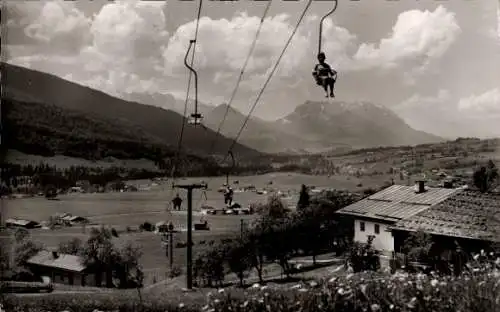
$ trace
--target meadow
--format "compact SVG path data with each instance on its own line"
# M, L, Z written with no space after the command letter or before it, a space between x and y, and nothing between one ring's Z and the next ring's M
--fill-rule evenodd
M88 218L92 224L113 227L121 233L117 241L129 240L141 247L143 255L140 261L146 276L145 285L164 279L168 269L168 261L165 248L161 241L161 236L150 232L126 232L127 227L137 229L140 224L147 221L153 224L160 221L172 221L176 229L185 229L187 214L185 210L187 205L186 190L172 190L170 182L151 183L151 181L140 180L128 182L146 190L136 192L83 194L73 193L59 196L59 200L47 200L41 197L7 200L3 203L3 218L17 217L42 222L57 213L68 213ZM225 182L225 177L207 178L196 178L180 179L177 183L198 183L202 180L209 183L205 198L202 191L195 191L193 197L193 222L198 222L202 218L208 221L211 231L193 231L194 255L208 247L199 241L216 240L237 235L241 230L241 219L245 227L255 216L235 215L200 215L201 206L206 205L221 209L223 205L223 195L216 190ZM252 185L258 189L267 188L271 191L280 191L289 195L283 198L283 202L291 207L295 207L298 197L298 192L302 183L319 189L328 188L351 190L362 190L357 186L360 182L358 178L343 176L314 176L292 173L277 173L257 176L248 176L230 177L234 188ZM74 226L54 230L38 229L30 230L31 238L49 248L56 248L60 242L65 242L76 236L85 241L89 232L88 227ZM245 207L253 203L266 203L269 194L260 194L249 192L234 193L234 201ZM182 267L185 262L185 248L174 248L174 266ZM183 200L182 211L167 211L171 200L178 192ZM381 186L380 177L371 180L363 178L363 188ZM186 241L185 230L174 235L174 242ZM234 184L237 179L238 185Z

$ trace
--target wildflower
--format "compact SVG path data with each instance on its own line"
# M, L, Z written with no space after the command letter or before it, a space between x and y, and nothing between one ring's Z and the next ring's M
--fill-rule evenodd
M241 303L241 307L243 307L243 308L247 306L249 303L248 299L247 301L245 301L242 305Z
M259 288L260 287L259 283L254 283L252 286L252 288Z
M268 297L269 295L269 293L267 292L263 294L265 295L263 296Z
M298 289L302 287L302 285L301 284L297 284L293 286L292 285L291 289Z
M392 303L389 307L389 309L392 309L390 310L394 309L394 305Z
M180 303L178 307L182 309L185 305L183 304L185 303Z
M434 280L431 280L431 284L434 288L435 287L438 285L438 281L436 279L432 279Z
M319 284L315 281L311 281L310 284L311 287L314 287L318 285Z
M263 285L260 289L260 290L264 290L268 288L268 287L266 284L264 287Z
M372 304L371 306L371 310L373 311L377 311L380 310L380 306L377 304Z
M307 292L308 290L304 288L302 288L298 290L300 291L298 292Z
M217 304L221 301L219 299L215 299L214 302L215 303Z
M337 279L337 277L332 277L329 281L329 283L334 283Z
M338 294L343 295L345 292L343 288L339 288L337 292Z
M366 290L367 286L366 284L361 284L363 285L360 285L361 292L364 294L366 294Z
M407 306L412 309L415 308L415 305L417 301L417 298L415 297L413 297L409 303L408 302Z
M224 293L224 289L222 288L218 290L218 293Z

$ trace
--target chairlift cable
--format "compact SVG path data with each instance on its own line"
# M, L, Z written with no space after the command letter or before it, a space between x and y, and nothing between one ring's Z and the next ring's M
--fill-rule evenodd
M226 120L230 108L238 90L247 66L249 61L252 54L255 49L257 41L260 35L263 24L272 3L272 0L269 0L264 11L259 24L258 28L256 32L245 61L240 71L240 73L230 98L227 104L226 110L220 123L218 127L214 138L211 143L208 155L212 155L217 141L220 135L222 127ZM206 191L201 195L200 202L204 196L206 201L207 199ZM234 156L233 158L233 164L234 162Z
M279 64L294 36L312 2L312 0L309 0L300 17L290 37L286 43L271 72L265 82L257 97L245 119L243 124L233 141L229 149L231 153L240 136L247 124L249 119L251 116L259 101L268 84L273 76Z
M181 128L178 140L177 148L172 168L171 175L172 184L171 193L171 199L173 195L174 186L176 178L175 176L175 172L180 160L180 154L182 147L182 143L185 125L186 116L190 90L192 75L191 70L189 73L188 84L187 88L185 101L184 105L183 116L181 123ZM197 18L196 22L195 35L193 46L193 50L192 55L190 62L192 67L194 62L195 52L197 39L198 35L199 25L202 7L202 0L200 0L197 13Z
M268 1L268 2L260 21L259 25L249 51L246 58L241 70L234 89L229 100L223 117L219 125L214 138L211 144L209 155L211 155L215 146L215 144L220 134L221 129L227 117L230 108L237 92L248 63L253 52L255 48L257 40L259 37L265 18L267 15L272 2L272 0Z
M233 149L237 142L241 134L253 112L261 97L264 91L275 72L281 60L299 27L309 8L312 3L312 0L309 0L292 32L292 33L285 45L272 70L262 88L259 93L257 98L253 104L250 111L247 115L243 124L233 141L223 161L223 162L227 160L227 157L233 154Z

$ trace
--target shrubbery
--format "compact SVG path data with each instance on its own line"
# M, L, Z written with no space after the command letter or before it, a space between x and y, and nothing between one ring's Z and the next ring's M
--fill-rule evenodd
M289 261L293 256L302 255L311 255L315 261L315 256L325 251L344 251L351 229L348 223L339 222L339 217L334 213L339 209L355 201L357 197L353 194L340 192L329 192L319 197L310 199L308 206L302 204L300 210L292 213L284 205L278 197L271 196L267 204L255 208L261 216L252 224L248 228L241 237L230 242L221 242L198 256L194 264L194 271L197 284L201 286L222 286L227 273L233 273L239 278L240 285L244 285L244 279L254 270L259 280L263 282L263 269L266 264L275 263L280 265L284 274L288 277L294 273L294 267L290 265Z

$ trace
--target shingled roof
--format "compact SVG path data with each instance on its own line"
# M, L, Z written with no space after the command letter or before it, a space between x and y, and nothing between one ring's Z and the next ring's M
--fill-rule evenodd
M421 230L430 234L493 241L500 241L500 194L486 193L482 193L472 190L464 190L454 194L442 202L395 224L391 228L396 230L413 231Z
M53 252L44 250L42 250L34 256L30 258L27 262L27 264L36 265L55 268L76 272L81 272L85 270L86 266L82 264L82 258L78 256L66 254L62 254L58 253L55 258Z
M433 205L445 200L453 194L460 191L460 189L450 189L425 187L426 192L417 193L415 187L411 186L394 185L385 189L355 203L341 209L337 213L379 220L384 220L390 222L395 222L412 216L426 210Z

